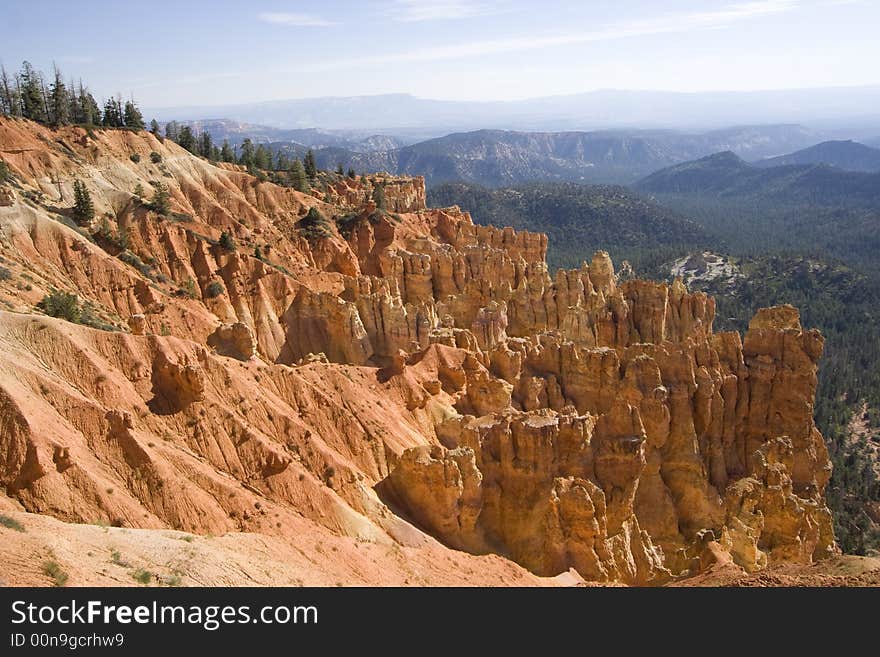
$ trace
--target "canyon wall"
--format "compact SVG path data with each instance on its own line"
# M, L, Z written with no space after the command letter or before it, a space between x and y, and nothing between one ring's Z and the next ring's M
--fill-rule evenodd
M11 505L70 521L217 534L236 530L292 538L305 521L337 536L419 549L437 539L447 548L479 555L498 554L544 577L573 569L589 581L654 584L702 572L723 553L748 572L779 562L811 563L836 551L824 490L831 471L825 445L811 418L823 337L802 327L794 307L761 309L745 334L713 332L714 300L677 282L618 281L609 255L599 252L577 270L548 272L546 235L476 225L460 208L426 209L424 179L375 176L351 179L325 173L311 195L259 180L231 165L215 166L147 133L69 128L52 131L27 122L0 119L0 153L12 173L0 212L0 252L12 278L0 282L0 420L3 454L0 482ZM37 302L54 289L75 292L94 318L92 329L42 315ZM90 190L98 213L89 226L70 221L71 189L77 178ZM145 201L160 182L168 186L173 212L161 215ZM311 207L324 219L318 227L303 222ZM385 209L374 199L381 186Z

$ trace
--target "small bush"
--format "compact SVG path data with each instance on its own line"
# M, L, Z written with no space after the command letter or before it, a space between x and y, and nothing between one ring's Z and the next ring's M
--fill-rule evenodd
M43 565L43 573L53 579L55 587L64 587L69 578L68 574L64 571L56 561L46 561Z
M155 182L154 187L155 190L151 201L145 206L149 209L163 216L167 216L170 211L170 194L167 187L160 182Z
M123 559L121 553L117 550L111 551L111 563L118 566L125 567L129 567L130 565L127 561Z
M58 290L53 290L38 303L38 308L44 311L48 316L64 319L68 321L76 323L80 321L82 310L80 306L78 295Z
M112 331L117 328L103 321L96 315L95 308L89 303L81 304L77 295L53 289L50 294L45 296L36 306L50 316L102 330Z
M217 297L225 292L225 289L222 283L218 281L212 281L206 286L205 294L207 298L213 298Z
M377 185L374 189L372 193L372 200L375 202L376 206L379 210L386 210L386 200L385 193L383 185Z
M232 236L228 232L222 231L218 242L221 247L227 251L235 251L236 247L235 242Z
M197 296L197 291L195 281L190 277L180 288L180 292L184 295L194 300Z
M130 155L130 160L134 163L138 163L141 161L141 157L138 153L134 153Z
M119 260L135 268L145 277L155 281L157 278L155 271L153 267L145 263L137 256L129 251L125 250L118 255Z
M23 525L13 518L2 514L0 514L0 526L20 532L25 532L25 529Z
M11 174L7 165L4 160L0 160L0 184L4 183L11 179Z
M310 242L332 236L332 232L328 220L315 208L310 208L308 212L299 222L297 226L301 235L307 238Z
M345 215L334 218L339 232L345 239L349 239L357 226L362 222L362 216L355 214L350 215Z
M143 585L148 585L153 579L153 575L150 571L140 568L132 573L132 577L138 582Z
M153 164L157 164L161 162L162 162L162 157L158 152L152 151L150 154L150 159Z
M6 281L12 279L12 274L9 269L4 267L0 266L0 281Z

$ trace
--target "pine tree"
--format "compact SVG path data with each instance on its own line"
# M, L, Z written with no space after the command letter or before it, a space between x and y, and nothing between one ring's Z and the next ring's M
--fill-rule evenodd
M91 223L95 213L93 204L89 192L81 180L76 179L73 186L74 194L73 218L78 225L85 226Z
M102 121L102 125L109 127L123 127L123 117L121 104L117 99L110 97L105 101Z
M288 171L290 167L290 159L286 153L280 151L277 155L277 159L276 163L275 170L280 171Z
M69 110L70 110L68 90L63 80L62 74L57 67L53 67L53 75L54 79L50 89L49 100L49 119L51 124L55 126L65 125L70 122Z
M291 186L298 191L305 193L309 191L306 172L302 163L300 160L295 158L292 162L289 172L289 177Z
M386 200L383 185L377 185L374 189L372 193L372 199L376 204L377 209L382 210L386 210Z
M80 119L80 101L77 89L72 78L68 82L67 86L68 92L68 114L70 122L75 124L83 122Z
M180 128L177 140L177 143L182 147L193 154L197 154L198 147L196 138L190 126L185 125Z
M211 134L207 130L203 130L199 136L198 143L198 153L205 158L211 158L212 148L213 146Z
M317 168L315 162L313 150L309 149L304 159L303 164L306 174L310 179L314 180L317 176Z
M208 156L210 161L215 162L219 162L221 157L220 150L216 145L212 145L210 155Z
M255 149L252 142L249 138L243 140L241 147L241 155L238 162L249 169L253 168L255 164Z
M220 153L220 159L224 162L234 163L236 160L235 152L230 146L228 140L224 140Z
M160 127L158 122L155 118L150 121L150 131L155 137L160 138L161 134L160 133Z
M167 187L161 182L153 182L154 190L154 194L148 206L149 208L158 214L164 216L170 213L170 194Z
M45 109L46 103L43 93L41 76L33 67L29 62L25 61L22 66L22 70L19 77L20 83L22 110L22 114L25 118L40 122L46 122L47 117Z
M353 179L357 178L356 177L356 173L353 167L349 167L347 174L348 178Z
M96 125L100 122L101 116L100 109L95 99L86 87L85 89L80 80L79 87L79 97L80 113L78 117L78 122L82 123L89 126Z
M134 130L143 130L145 127L144 120L141 112L133 100L130 100L125 102L123 117L125 127Z
M255 153L254 164L257 169L264 170L272 169L272 160L271 151L262 144L259 144Z
M177 121L169 121L165 127L165 137L170 140L176 142L178 141L180 127Z
M18 96L16 89L6 71L5 67L0 66L0 110L4 115L11 116L16 116L20 115L20 105Z
M336 172L338 175L342 176L345 174L344 169L342 163L338 163L337 165Z

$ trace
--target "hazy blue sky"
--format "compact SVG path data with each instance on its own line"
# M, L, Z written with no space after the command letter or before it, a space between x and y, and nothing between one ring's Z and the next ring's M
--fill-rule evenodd
M880 0L617 0L613 1L433 0L286 1L274 0L191 2L138 2L3 0L0 4L0 58L7 68L17 68L23 58L47 70L54 59L66 74L83 77L99 96L119 91L151 106L227 103L302 97L405 92L428 98L480 100L514 99L601 89L734 90L880 84Z

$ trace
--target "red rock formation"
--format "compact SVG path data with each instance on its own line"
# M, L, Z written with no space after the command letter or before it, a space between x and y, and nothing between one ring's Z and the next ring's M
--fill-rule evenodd
M29 285L0 282L0 296L12 312L0 312L0 475L9 505L66 520L217 534L237 530L287 538L308 522L326 534L438 554L445 550L423 531L455 549L504 555L542 576L574 568L587 580L650 584L701 571L726 557L750 571L778 562L810 563L836 550L823 492L831 470L822 438L811 419L822 336L801 327L795 308L762 309L744 335L713 332L714 300L681 285L617 279L608 254L598 253L578 270L548 273L545 235L475 225L459 208L425 210L424 179L380 176L354 180L328 175L323 199L259 181L232 166L214 166L146 133L68 128L52 131L24 121L0 120L0 145L18 186L38 201L3 192L0 247L8 269ZM74 291L112 332L34 315L36 303L52 288ZM99 215L90 237L58 220L77 177L90 189ZM174 214L159 217L132 196L137 183L148 191L157 178L168 182ZM329 219L324 237L303 232L299 221L312 206ZM371 194L382 185L388 212L377 211ZM216 242L224 230L238 246L231 251Z

